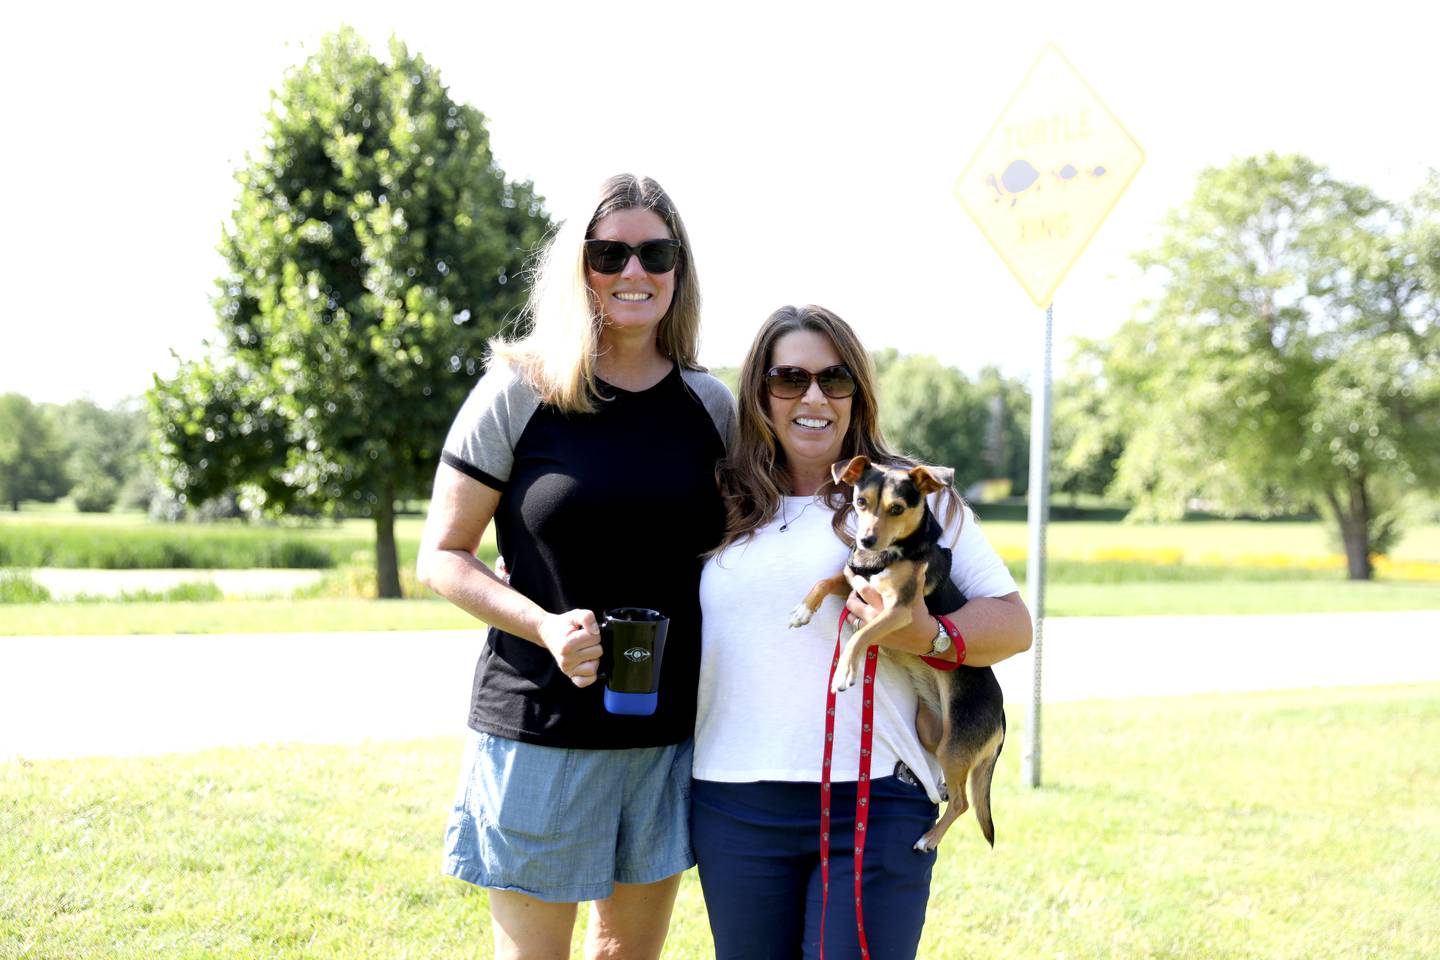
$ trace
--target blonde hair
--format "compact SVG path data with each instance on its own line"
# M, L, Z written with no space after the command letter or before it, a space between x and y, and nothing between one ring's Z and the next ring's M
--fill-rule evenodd
M710 555L720 554L733 543L745 539L776 516L789 481L784 451L777 439L775 426L768 415L765 376L772 363L774 346L784 335L808 329L827 338L855 380L849 428L841 446L841 461L861 454L880 464L914 466L917 462L894 451L884 437L879 422L875 370L869 355L849 325L831 311L815 305L780 307L764 321L741 367L738 388L738 435L732 451L717 473L727 512L725 537ZM854 546L845 526L853 512L850 486L827 480L817 493L833 511L832 528L840 540ZM946 487L945 523L952 521L963 502L953 488Z
M510 366L535 389L541 401L567 413L592 412L599 393L595 368L604 323L600 306L588 284L583 245L601 219L627 209L651 210L663 220L672 238L681 241L672 302L657 331L658 350L683 369L704 370L697 361L701 297L687 231L670 197L655 180L623 173L607 179L600 187L598 200L586 215L566 219L536 257L528 300L519 324L526 331L517 339L494 338L488 343L491 358Z

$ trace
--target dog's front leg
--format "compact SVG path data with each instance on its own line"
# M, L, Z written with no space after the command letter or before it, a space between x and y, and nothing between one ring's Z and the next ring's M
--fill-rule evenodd
M910 613L908 608L887 607L877 616L854 633L845 646L832 681L832 688L837 694L854 685L860 674L861 663L868 648L909 621Z
M807 594L803 601L792 610L788 627L795 628L808 624L827 595L846 596L848 592L846 572L843 570L835 576L818 581Z
M912 594L917 584L923 584L924 566L914 567L903 572L892 567L868 579L852 573L847 565L845 572L847 581L858 595L863 587L871 587L881 596L882 611L854 633L843 650L832 680L831 689L838 693L852 687L860 673L862 660L870 645L877 644L885 637L908 624L911 618L908 602L904 597Z

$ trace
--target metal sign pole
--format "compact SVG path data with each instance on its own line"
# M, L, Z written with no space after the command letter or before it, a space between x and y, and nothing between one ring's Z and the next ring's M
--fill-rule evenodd
M1026 597L1033 622L1032 658L1032 686L1022 759L1022 783L1032 789L1041 785L1042 644L1045 607L1046 528L1048 524L1052 332L1053 302L1046 308L1041 364L1032 382L1031 436L1028 500L1028 536Z

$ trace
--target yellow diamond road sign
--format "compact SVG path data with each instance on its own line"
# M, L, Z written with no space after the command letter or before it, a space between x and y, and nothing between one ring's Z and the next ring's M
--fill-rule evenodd
M1139 146L1056 47L1047 44L955 186L955 195L1038 306L1050 305L1056 288L1135 176L1145 157Z

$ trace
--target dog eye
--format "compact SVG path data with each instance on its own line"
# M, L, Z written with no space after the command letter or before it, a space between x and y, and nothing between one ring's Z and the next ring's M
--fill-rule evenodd
M899 516L905 512L905 507L899 503L891 506L888 512L893 516Z
M863 509L868 507L868 503L866 497L857 497L855 500L856 507Z

